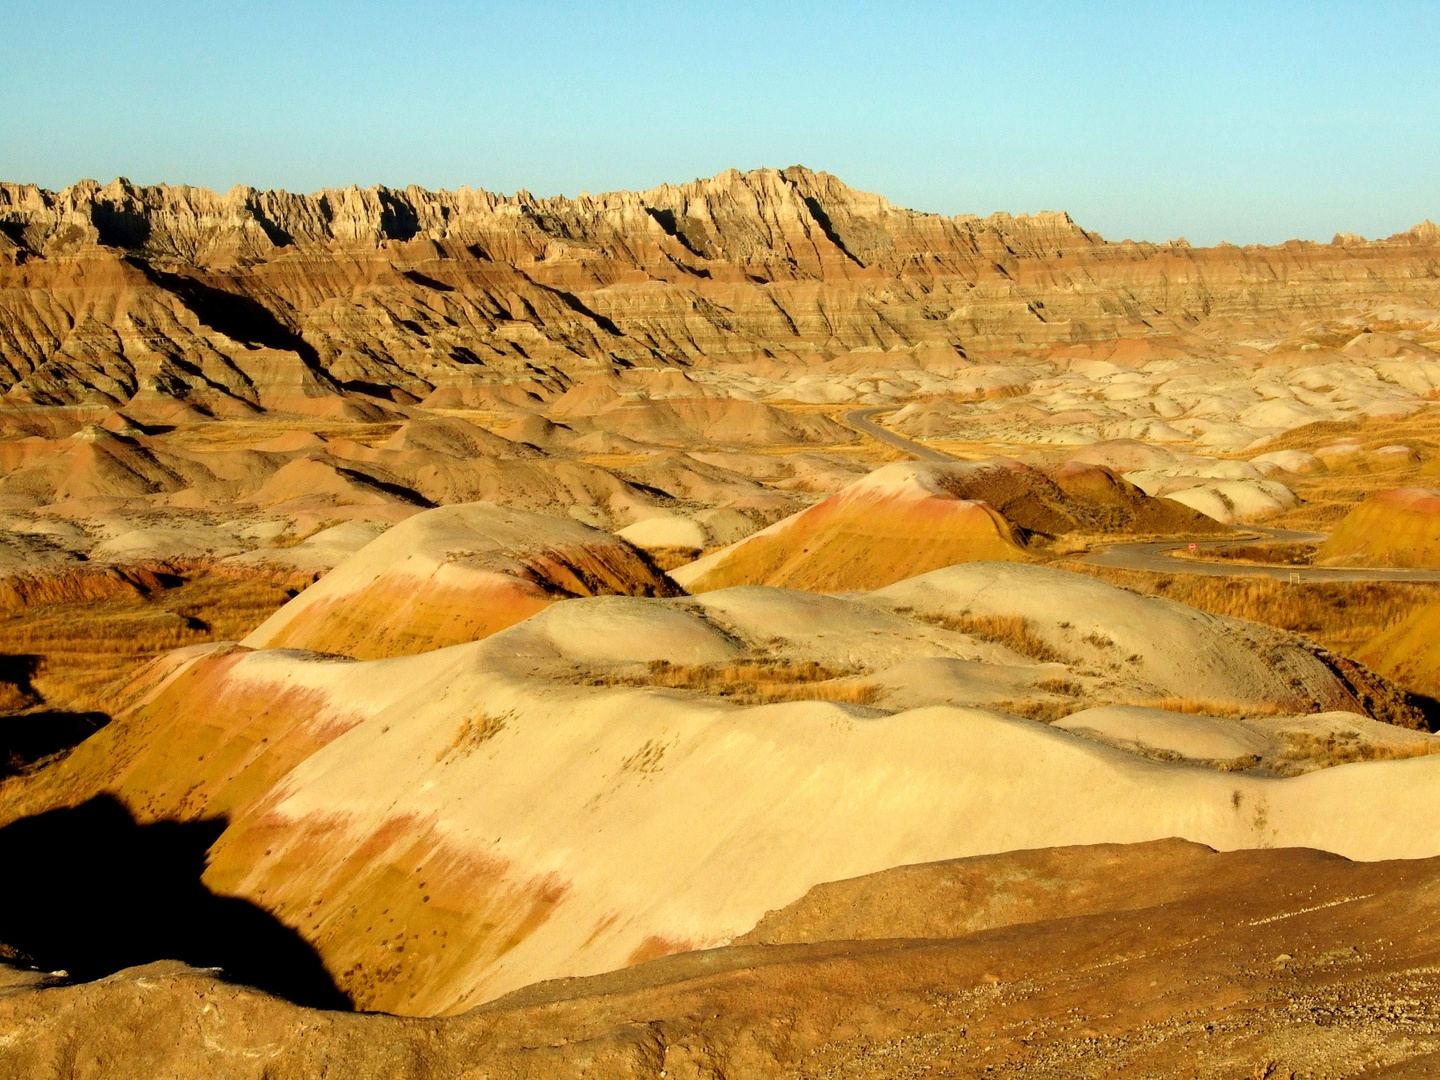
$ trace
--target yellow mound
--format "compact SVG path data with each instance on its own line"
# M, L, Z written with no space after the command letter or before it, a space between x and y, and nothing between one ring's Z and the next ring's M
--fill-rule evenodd
M1363 502L1344 519L1319 551L1317 561L1324 564L1340 564L1409 567L1440 566L1440 491L1418 488L1404 488L1380 493Z
M1027 558L1013 525L986 502L961 498L928 481L924 468L907 463L884 467L820 503L720 551L672 572L670 576L693 594L747 583L828 592L874 589L951 564L974 561L1019 561Z
M1355 657L1374 670L1425 694L1440 696L1440 602L1433 602L1386 630L1363 646Z
M483 638L534 614L561 597L615 594L650 596L674 594L674 588L627 543L611 535L570 520L526 513L483 502L438 508L407 519L365 547L279 611L243 641L252 648L300 648L367 659L411 654Z

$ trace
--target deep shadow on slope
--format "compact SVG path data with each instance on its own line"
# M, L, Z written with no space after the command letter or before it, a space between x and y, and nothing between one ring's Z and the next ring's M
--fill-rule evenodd
M155 285L175 295L207 326L249 346L296 352L310 368L322 371L317 351L273 312L251 297L225 290L188 275L164 271L137 257L127 259Z
M207 850L227 825L223 818L194 823L138 824L118 801L102 795L71 809L55 810L0 827L0 865L6 884L0 891L0 942L45 970L64 969L77 980L94 980L124 968L163 959L178 959L197 967L221 967L228 978L312 1007L348 1009L352 1004L336 987L313 950L293 931L248 901L213 895L200 881Z
M0 716L0 778L10 775L27 773L62 756L110 722L108 714L96 711L74 712L62 710L37 709L15 714Z

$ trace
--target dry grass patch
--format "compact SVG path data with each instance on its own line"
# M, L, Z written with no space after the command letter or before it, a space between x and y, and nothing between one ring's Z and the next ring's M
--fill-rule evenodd
M1042 662L1063 662L1063 657L1038 635L1027 618L1021 616L975 615L965 613L959 616L937 615L915 615L923 621L985 641L1005 646L1020 654Z
M865 704L872 704L881 694L877 687L847 680L864 673L858 669L833 668L811 661L743 660L722 664L684 665L661 661L651 662L645 674L616 674L594 675L584 680L587 685L613 685L642 686L689 690L747 705L800 700L823 700Z
M689 564L702 556L703 549L684 547L667 546L638 549L661 573Z
M1270 703L1248 704L1211 699L1198 699L1170 696L1162 698L1125 702L1125 704L1185 714L1232 718L1281 715L1283 711L1276 705Z
M1305 731L1281 731L1286 747L1275 770L1286 776L1353 762L1405 759L1440 754L1440 741L1395 745L1382 745L1363 741L1357 731L1330 732L1322 735Z
M1247 620L1304 635L1333 651L1347 656L1391 625L1440 597L1440 585L1425 583L1383 582L1308 582L1295 584L1264 577L1225 578L1203 575L1169 574L1098 567L1083 563L1067 563L1064 568L1084 573L1135 592L1171 599L1210 613Z
M1237 545L1200 552L1197 557L1206 560L1213 559L1274 565L1293 566L1307 566L1311 564L1318 549L1317 545L1294 543L1257 543ZM1182 548L1178 557L1185 558L1191 557Z
M107 711L109 699L140 665L175 648L241 638L286 602L295 593L267 576L234 574L202 568L178 570L161 578L148 592L131 591L106 598L80 598L52 603L32 603L0 616L0 656L33 657L34 673L30 684L51 708Z
M1067 678L1046 678L1034 683L1036 689L1052 694L1073 697L1077 697L1084 693L1084 686Z
M1070 700L1060 700L1052 698L1028 698L1016 700L1003 700L984 707L1006 712L1044 723L1050 724L1069 715L1076 710L1076 703Z

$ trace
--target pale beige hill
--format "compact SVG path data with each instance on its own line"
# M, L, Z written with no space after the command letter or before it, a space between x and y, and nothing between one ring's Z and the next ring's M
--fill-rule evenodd
M1440 755L1342 765L1287 779L1147 756L1013 715L1024 701L1046 700L1067 711L1110 704L1218 698L1237 717L1360 707L1326 661L1282 636L1033 566L972 564L939 572L870 597L844 598L753 587L670 600L615 596L563 601L483 641L392 659L350 663L282 650L177 656L152 671L123 715L52 769L2 792L7 819L111 791L145 818L227 816L231 823L212 850L205 880L218 892L250 899L299 931L362 1006L411 1013L454 1012L540 978L592 973L732 937L817 883L910 862L1061 843L1126 842L1178 835L1225 849L1302 843L1365 859L1436 854L1434 832L1423 827ZM1101 620L1122 636L1090 642L1087 619ZM944 670L925 681L912 677L920 661Z
M871 600L898 610L962 627L969 621L1020 619L1041 648L1094 669L1142 678L1178 701L1211 705L1222 710L1235 705L1268 702L1285 712L1340 707L1346 695L1335 695L1332 670L1320 659L1267 628L1202 612L1185 605L1116 589L1093 578L1041 567L971 564L953 566L901 582L871 594Z
M1435 860L1355 864L1303 849L1216 853L1192 844L1164 843L1039 850L903 867L819 886L761 922L746 944L678 956L591 978L538 984L463 1016L430 1021L310 1010L222 981L219 974L164 961L81 986L0 966L0 1026L24 1035L0 1044L0 1069L17 1076L63 1074L80 1079L251 1080L259 1066L270 1080L306 1080L321 1073L434 1080L475 1072L498 1077L582 1075L603 1080L713 1075L748 1080L791 1075L895 1076L1186 1077L1215 1080L1262 1076L1430 1077L1439 1058Z
M256 629L243 643L253 648L302 648L363 658L409 654L482 638L529 616L561 598L601 594L668 595L674 588L624 541L572 520L541 516L486 503L442 507L409 518L366 545Z

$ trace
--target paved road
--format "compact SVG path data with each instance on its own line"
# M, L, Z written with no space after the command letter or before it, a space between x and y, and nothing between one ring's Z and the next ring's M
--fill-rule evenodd
M1252 565L1226 560L1204 561L1198 558L1176 557L1165 553L1189 546L1189 540L1176 539L1168 541L1106 544L1079 560L1093 565L1128 570L1221 577L1257 576L1295 582L1440 582L1440 569L1340 567L1299 567ZM844 419L852 428L924 461L946 463L957 461L954 457L875 424L870 417L893 411L893 407L873 407L845 412ZM1197 555L1233 546L1254 544L1258 540L1281 543L1321 543L1328 537L1322 533L1252 527L1249 538L1195 541Z
M1189 541L1170 540L1157 542L1109 544L1079 559L1093 565L1130 570L1221 577L1262 576L1280 580L1306 583L1325 582L1440 582L1440 570L1411 568L1325 567L1304 566L1298 567L1241 564L1230 560L1204 561L1196 558L1171 556L1164 553L1188 547ZM1255 527L1248 531L1259 535L1259 540L1290 543L1319 543L1326 539L1327 534ZM1254 544L1256 539L1245 540L1194 541L1198 555L1232 546Z
M843 415L845 422L862 433L903 451L923 461L942 463L954 463L956 458L873 423L870 418L878 414L896 411L894 406L884 406L849 411Z

